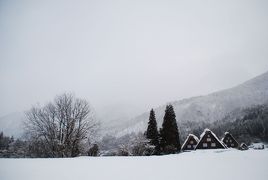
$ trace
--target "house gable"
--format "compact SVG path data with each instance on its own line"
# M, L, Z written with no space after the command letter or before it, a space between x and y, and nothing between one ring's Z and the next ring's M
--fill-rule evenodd
M182 146L182 150L185 151L195 150L196 145L198 144L199 140L195 135L191 134L189 134L186 139Z
M226 147L217 137L211 130L207 129L206 128L202 134L201 133L200 140L197 145L195 149L225 149Z
M223 139L222 140L223 143L229 148L238 148L239 144L238 143L235 139L229 132L225 132L225 135Z

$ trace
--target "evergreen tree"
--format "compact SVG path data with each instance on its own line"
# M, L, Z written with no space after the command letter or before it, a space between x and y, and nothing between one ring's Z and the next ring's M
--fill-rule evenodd
M157 121L156 123L155 113L153 109L150 112L149 120L148 125L148 127L146 133L146 137L150 142L151 145L154 145L156 150L158 149L159 145L159 135L157 127Z
M172 105L167 105L166 108L163 122L162 127L160 130L160 143L161 151L166 154L173 153L174 153L180 150L181 147L180 142L179 133L177 124L176 120L176 116Z

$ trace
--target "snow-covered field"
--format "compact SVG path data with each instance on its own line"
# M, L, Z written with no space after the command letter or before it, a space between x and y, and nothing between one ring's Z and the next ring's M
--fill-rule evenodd
M225 180L229 179L244 180L267 180L268 174L268 149L264 150L250 150L246 151L230 150L202 150L174 155L143 157L84 157L60 159L0 159L0 179L3 180L64 180L106 180L110 179L121 180L140 180L144 179L149 180L177 180L181 179L190 180L210 179Z

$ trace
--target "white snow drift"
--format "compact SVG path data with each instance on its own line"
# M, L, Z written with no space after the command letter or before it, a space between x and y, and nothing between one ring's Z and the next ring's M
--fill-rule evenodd
M221 180L233 179L240 180L266 180L268 176L268 150L255 150L241 151L227 149L229 150L201 150L174 155L143 157L86 157L59 159L0 159L0 180L50 180L54 179L61 180L106 180L110 179L121 180L140 180L144 179L149 180L177 180L181 179L190 180L214 179Z

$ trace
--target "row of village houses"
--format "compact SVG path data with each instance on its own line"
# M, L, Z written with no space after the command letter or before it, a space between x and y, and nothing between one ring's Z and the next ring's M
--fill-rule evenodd
M242 143L239 147L239 144L235 139L229 132L225 132L225 134L222 140L219 140L217 136L210 130L209 129L205 129L203 133L200 135L200 139L198 139L198 137L192 134L189 134L182 146L182 150L185 151L189 151L199 149L216 149L235 148L241 148L239 149L244 150L248 149L247 145L244 143Z

